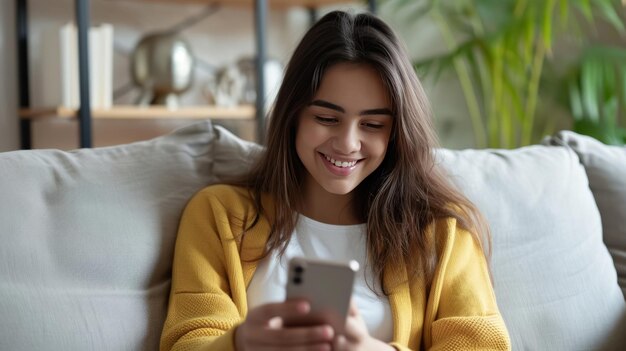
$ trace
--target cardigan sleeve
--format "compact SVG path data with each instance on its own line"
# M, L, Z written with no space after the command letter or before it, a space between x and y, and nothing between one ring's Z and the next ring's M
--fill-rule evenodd
M510 350L511 346L507 329L498 309L484 252L475 239L466 231L456 226L456 221L449 219L447 225L436 229L436 237L445 239L429 296L426 320L431 321L430 330L425 330L425 344L429 350Z
M186 350L234 350L234 330L246 314L245 288L237 246L225 207L221 203L219 198L205 189L193 197L182 215L175 247L170 297L167 316L161 336L160 350Z

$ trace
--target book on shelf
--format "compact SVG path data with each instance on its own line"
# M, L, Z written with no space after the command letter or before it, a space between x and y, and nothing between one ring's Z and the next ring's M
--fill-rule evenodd
M42 75L41 94L42 98L41 105L46 106L61 106L72 109L77 109L80 105L78 42L77 27L72 23L68 23L57 29L44 34L43 45ZM90 103L92 108L104 109L112 107L113 85L113 26L109 24L100 24L89 29L88 44L89 50Z

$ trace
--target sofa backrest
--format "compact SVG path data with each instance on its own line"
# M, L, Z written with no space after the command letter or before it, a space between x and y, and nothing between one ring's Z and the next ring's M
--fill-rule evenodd
M189 198L202 187L220 180L221 176L244 172L251 164L250 152L258 148L207 122L194 125L153 140L106 148L83 149L70 152L54 150L19 151L0 154L0 286L0 350L157 350L168 298L173 250L180 215Z
M173 247L180 213L192 194L207 185L246 171L260 148L237 138L222 128L202 122L149 141L111 147L66 152L51 150L19 151L0 154L0 258L0 350L25 349L156 350L166 311ZM624 312L624 299L617 284L615 269L602 239L600 217L582 165L576 153L567 147L535 146L516 150L438 150L438 157L462 191L484 212L490 222L493 236L493 256L491 262L497 299L515 349L539 349L562 350L591 348L608 335ZM602 212L602 223L608 220Z
M624 295L626 298L626 146L608 146L590 137L576 134L570 131L562 131L553 136L545 139L542 144L549 145L562 146L571 149L578 155L580 162L584 167L589 180L589 186L593 194L602 218L603 238L615 263L618 275L618 281Z
M485 215L491 227L493 244L491 266L498 305L507 325L514 349L543 350L594 350L619 324L619 319L626 313L623 295L618 287L615 266L603 242L601 219L584 169L574 151L569 148L536 145L513 150L468 150L458 151L440 150L441 163L448 171L453 181Z

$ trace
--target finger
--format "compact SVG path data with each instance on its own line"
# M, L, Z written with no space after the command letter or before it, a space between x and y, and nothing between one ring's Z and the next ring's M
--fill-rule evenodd
M267 327L271 328L272 329L281 329L283 325L283 322L281 317L272 317L267 323Z
M310 304L303 300L291 300L286 302L264 304L250 311L247 318L249 322L261 324L267 325L268 321L275 317L296 317L306 315L310 310Z
M346 321L346 322L343 335L346 339L352 340L356 339L358 334L358 330L356 322L354 317L348 317Z
M346 341L351 342L358 342L362 340L368 336L367 328L364 322L361 318L353 317L348 317L344 331L344 335L346 339Z
M359 312L358 307L356 303L352 298L350 301L349 315L352 316L358 316L359 314Z
M249 332L248 336L250 341L257 345L270 346L286 346L311 345L325 343L331 343L335 334L331 326L325 325L323 326L305 327L274 329L255 328Z
M348 350L348 346L349 346L347 339L342 335L338 335L335 339L333 343L333 351L344 351Z

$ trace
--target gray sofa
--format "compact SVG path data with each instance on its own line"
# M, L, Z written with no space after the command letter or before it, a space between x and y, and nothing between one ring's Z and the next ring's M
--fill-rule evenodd
M237 138L224 129L204 121L149 141L111 147L71 151L43 150L0 153L0 339L0 350L156 350L166 310L173 248L179 216L188 199L202 187L247 170L260 147ZM490 221L493 237L492 269L497 299L516 350L569 350L626 349L626 306L626 147L607 147L590 138L563 131L538 145L512 150L437 150L437 157L463 192L476 203Z

